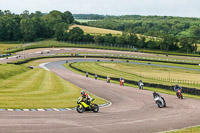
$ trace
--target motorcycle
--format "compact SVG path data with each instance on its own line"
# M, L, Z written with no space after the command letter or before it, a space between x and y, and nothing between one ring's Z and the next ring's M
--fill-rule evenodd
M107 83L110 83L110 78L107 78Z
M139 83L139 85L138 83L139 89L143 90L144 83L143 85L143 83Z
M92 111L96 113L99 111L99 106L98 105L94 103L95 99L92 99L89 105L85 102L87 101L82 100L85 99L83 97L79 97L78 102L77 100L77 104L78 104L76 109L78 113L83 113L85 111Z
M159 108L161 108L166 107L166 103L163 97L158 94L159 93L154 92L153 94L154 100Z
M177 96L180 100L180 98L183 99L183 97L181 89L180 88L177 92Z
M120 80L120 86L124 86L124 80Z

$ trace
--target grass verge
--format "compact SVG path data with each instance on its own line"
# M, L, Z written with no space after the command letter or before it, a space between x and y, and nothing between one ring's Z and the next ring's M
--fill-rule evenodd
M200 126L195 127L189 128L178 130L166 132L164 133L199 133L200 131Z
M174 91L166 90L158 88L144 87L145 90L154 91L158 92L172 95L176 95ZM68 64L64 64L64 66L68 69L77 73L85 76L85 73L80 72L70 67L69 66L69 62ZM193 95L187 94L184 93L184 97L186 97L198 99L200 100L200 96ZM138 88L138 86L137 85L129 84L125 83L126 86L135 87L133 88ZM119 84L119 81L113 81L111 78L111 83ZM105 81L106 80L102 78L98 78L98 79L103 80ZM94 78L94 76L89 75L89 77ZM102 71L101 74L102 76ZM109 76L111 76L110 74Z
M78 104L76 102L80 96L80 93L81 89L74 85L57 76L53 73L39 68L35 68L32 70L26 71L24 72L8 78L6 80L4 79L0 79L0 108L5 109L11 108L14 109L26 109L47 108L69 108L74 107ZM92 98L96 98L96 103L98 104L102 104L107 102L97 97L92 95L89 93L90 94Z

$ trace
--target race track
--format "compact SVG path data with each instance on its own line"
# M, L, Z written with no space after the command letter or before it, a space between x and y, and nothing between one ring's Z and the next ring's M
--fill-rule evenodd
M165 99L167 104L167 108L160 109L155 105L151 91L141 90L134 88L124 86L120 86L117 84L108 84L104 81L92 79L75 73L69 70L61 65L66 61L57 61L47 64L46 66L49 70L68 81L90 92L111 102L112 102L112 106L100 108L100 113L87 112L80 114L75 111L70 111L58 112L54 111L44 112L0 112L1 119L0 120L0 132L12 132L21 133L25 132L54 133L59 133L63 132L68 133L115 133L145 133L158 132L182 128L196 125L200 125L200 101L195 99L185 98L182 101L175 96L165 94L161 94Z

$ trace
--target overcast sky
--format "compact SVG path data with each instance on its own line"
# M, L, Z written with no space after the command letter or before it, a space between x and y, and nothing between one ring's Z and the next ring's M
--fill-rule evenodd
M200 17L200 0L0 0L0 10L9 10L12 12L17 13L21 13L25 10L27 10L31 12L40 11L46 13L47 13L53 10L58 10L63 12L68 10L74 14L87 14L91 13L95 14L112 15L150 15L173 16L196 17Z

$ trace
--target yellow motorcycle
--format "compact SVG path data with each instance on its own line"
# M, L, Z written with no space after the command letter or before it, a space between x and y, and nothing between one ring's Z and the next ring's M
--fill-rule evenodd
M88 106L86 99L85 102L83 97L79 97L78 102L77 100L77 104L78 104L76 109L78 113L83 113L85 111L92 111L96 113L99 111L99 106L93 102L96 100L94 99L93 98Z

